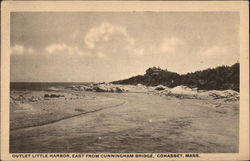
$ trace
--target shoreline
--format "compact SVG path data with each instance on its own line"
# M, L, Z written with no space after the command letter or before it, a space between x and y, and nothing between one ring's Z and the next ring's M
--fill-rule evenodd
M177 90L178 94L169 93L172 89L157 90L155 88L147 88L141 85L135 86L115 86L124 92L116 92L110 90L114 85L107 86L105 84L99 88L110 92L87 91L80 87L67 88L63 90L56 89L48 91L12 91L11 96L17 101L10 103L10 124L12 128L10 131L10 152L40 152L85 152L114 152L113 150L121 152L204 152L238 152L239 112L239 101L228 101L224 98L215 99L212 97L204 97L207 99L200 99L196 97L190 97L179 95L185 92L191 92L186 88L178 88L186 90ZM18 99L21 94L23 99ZM139 146L140 144L141 148L133 149ZM99 89L93 86L93 89ZM219 120L220 124L216 124Z

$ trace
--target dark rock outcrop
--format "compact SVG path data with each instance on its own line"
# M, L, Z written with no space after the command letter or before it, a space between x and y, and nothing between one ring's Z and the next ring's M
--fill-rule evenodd
M64 95L57 94L51 93L53 94L44 94L44 97L51 98L65 97L64 96Z

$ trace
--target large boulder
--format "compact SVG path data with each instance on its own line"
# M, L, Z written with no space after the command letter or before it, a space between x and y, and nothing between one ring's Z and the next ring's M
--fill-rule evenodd
M115 92L120 93L125 91L125 90L119 87L115 87Z
M197 90L189 88L190 87L182 86L177 86L175 87L170 90L170 94L174 95L185 96L196 96L197 94Z
M108 92L108 89L106 87L102 86L97 86L93 87L93 90L97 92Z

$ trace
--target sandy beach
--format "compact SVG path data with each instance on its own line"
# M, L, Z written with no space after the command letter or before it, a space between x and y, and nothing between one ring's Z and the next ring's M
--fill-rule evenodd
M239 101L210 97L188 97L187 93L183 95L176 95L176 89L172 90L172 94L165 94L167 90L158 91L148 87L124 85L120 86L124 92L101 92L81 90L75 90L76 88L53 89L45 91L11 90L10 115L10 152L14 153L27 152L31 153L46 152L78 152L82 153L99 152L119 152L148 153L152 152L157 153L175 152L188 153L234 153L238 152L239 128ZM207 91L203 91L203 93L198 95L204 96Z

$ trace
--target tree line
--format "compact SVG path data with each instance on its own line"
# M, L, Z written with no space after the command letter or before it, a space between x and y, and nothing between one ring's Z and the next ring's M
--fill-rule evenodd
M183 85L187 86L191 88L196 88L202 90L225 90L230 89L234 90L239 91L239 75L240 71L239 67L239 63L235 63L234 65L230 66L221 66L214 68L210 68L203 70L198 71L180 75L180 74L166 70L164 70L158 67L152 67L147 69L145 74L136 76L126 79L112 82L112 83L117 84L130 84L135 85L140 83L141 84L148 86L164 85L171 88L176 86Z

